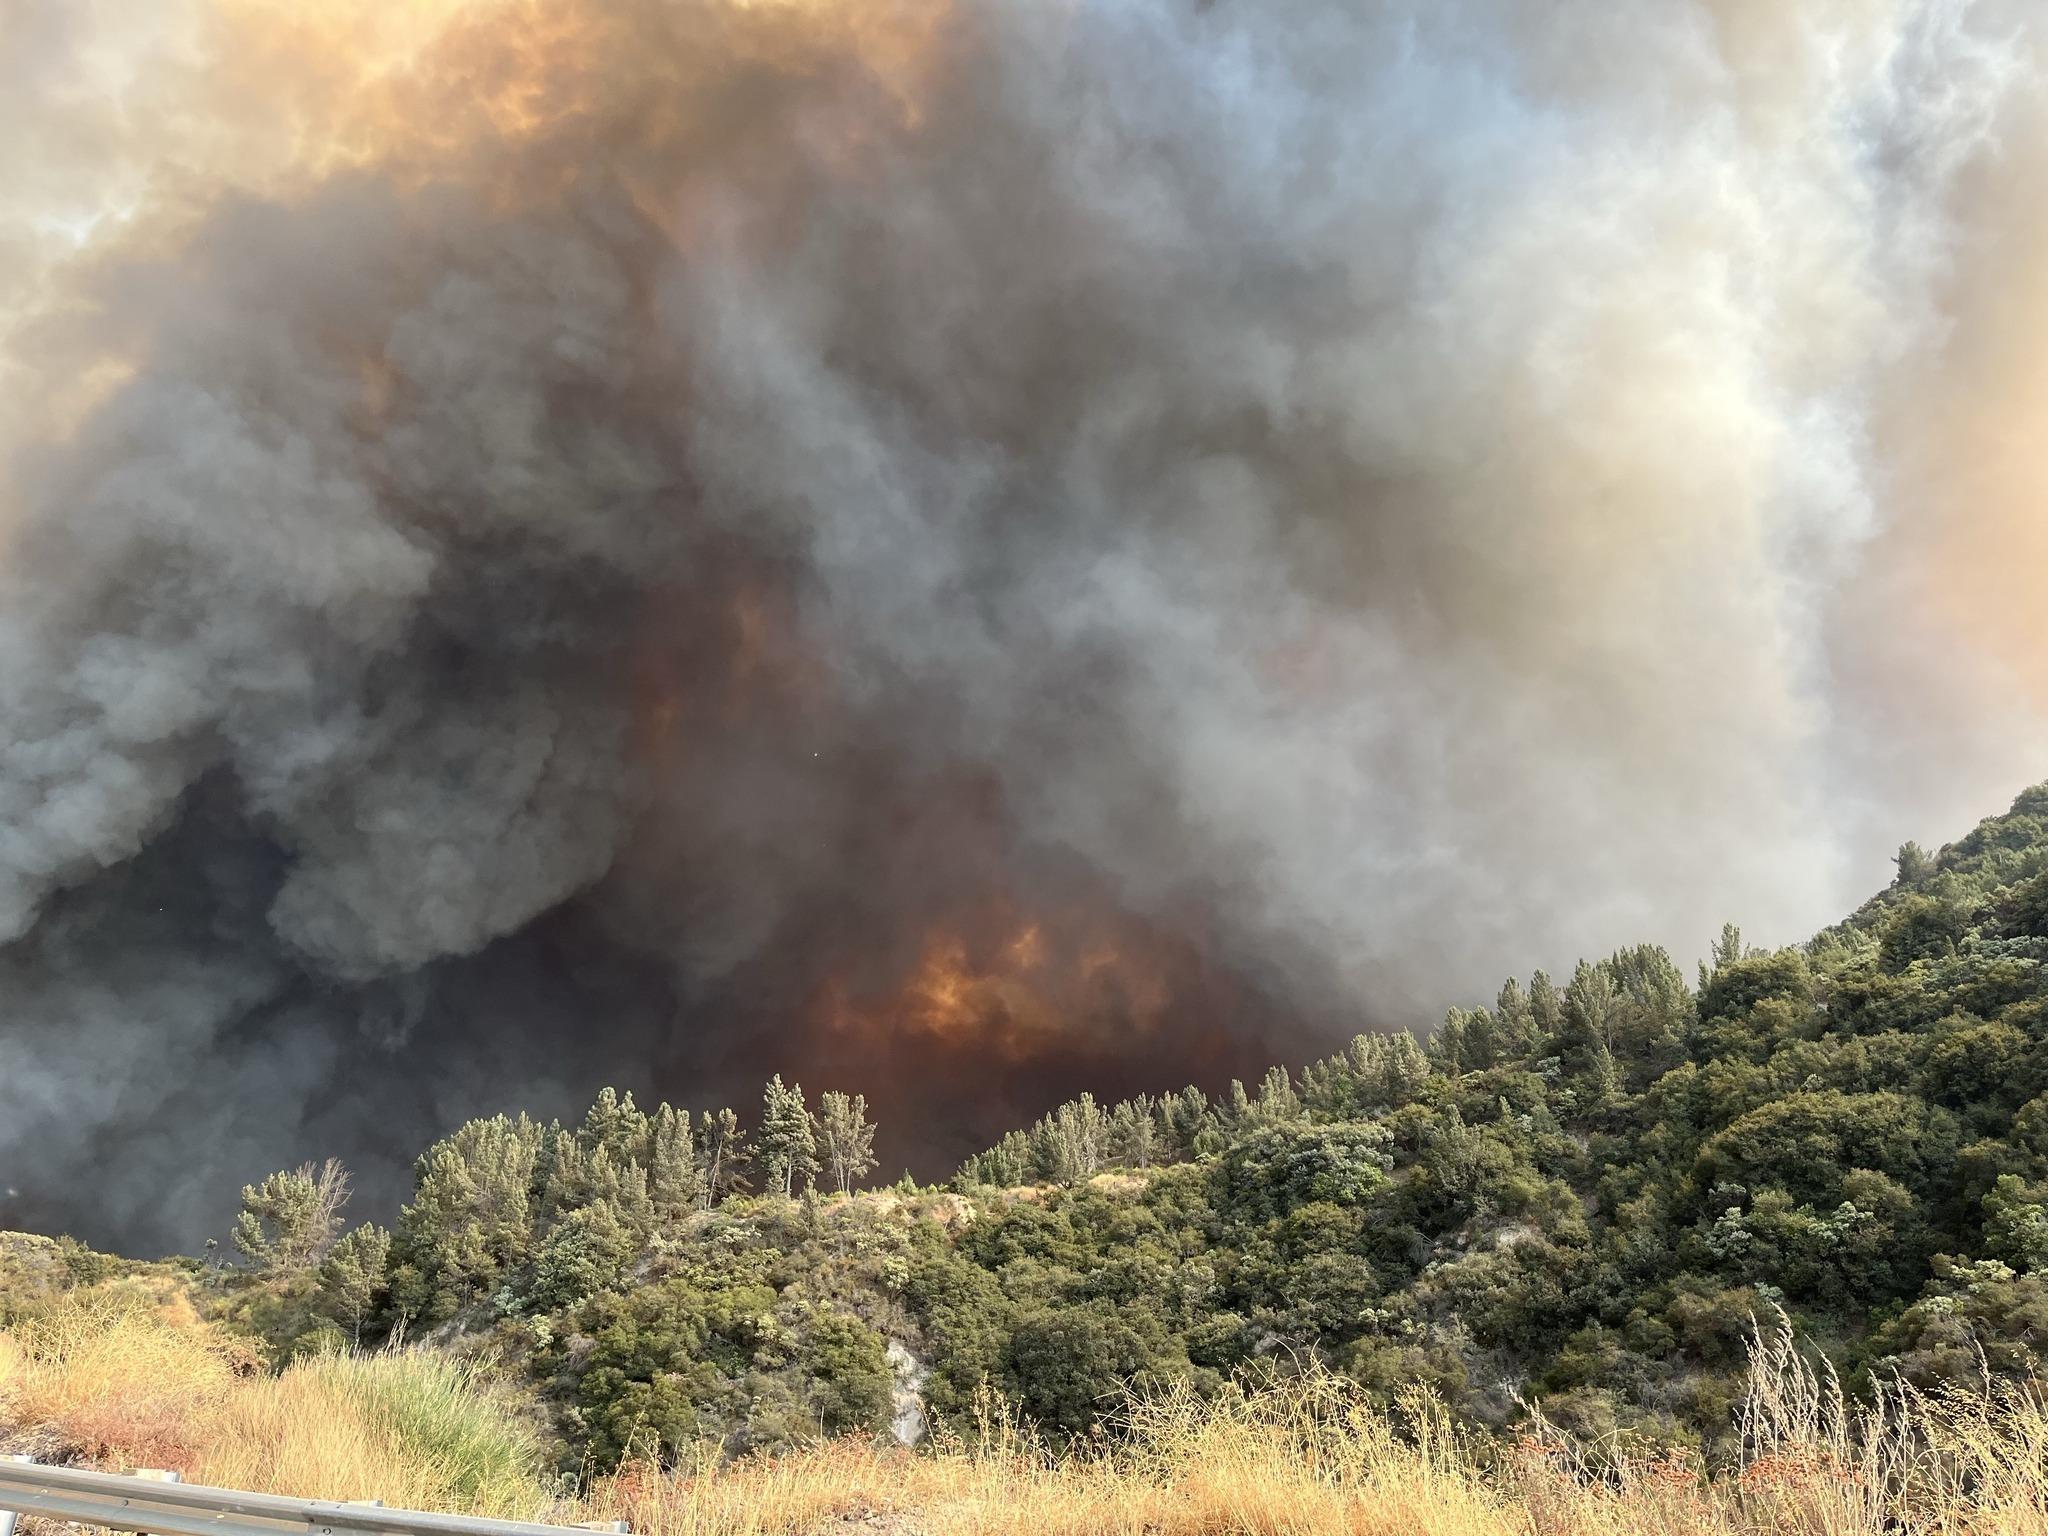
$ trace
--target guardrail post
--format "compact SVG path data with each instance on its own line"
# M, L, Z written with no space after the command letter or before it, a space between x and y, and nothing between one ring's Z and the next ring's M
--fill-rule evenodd
M14 1536L18 1517L16 1512L10 1510L0 1511L0 1536ZM34 1463L34 1459L31 1455L12 1454L4 1458L11 1463L28 1465Z

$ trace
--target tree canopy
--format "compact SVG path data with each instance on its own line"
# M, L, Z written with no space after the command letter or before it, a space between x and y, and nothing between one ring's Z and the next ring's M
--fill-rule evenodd
M276 1347L429 1326L504 1336L544 1384L577 1453L614 1458L637 1427L676 1453L709 1441L737 1451L884 1421L889 1407L885 1341L898 1340L931 1366L926 1396L936 1415L964 1414L982 1383L997 1384L1051 1436L1091 1433L1121 1386L1172 1378L1219 1391L1236 1371L1313 1357L1389 1394L1423 1382L1470 1421L1506 1425L1533 1403L1565 1426L1687 1440L1725 1434L1750 1317L1778 1305L1826 1349L1852 1389L1887 1371L1922 1383L2035 1365L2048 1313L2048 785L1944 849L1902 848L1890 887L1801 946L1759 950L1724 929L1695 981L1653 945L1504 983L1489 1004L1454 1007L1431 1039L1364 1034L1327 1058L1212 1094L1192 1086L1105 1105L1084 1092L967 1160L949 1187L867 1199L857 1189L876 1164L865 1098L770 1081L751 1129L733 1109L646 1111L607 1088L576 1125L501 1116L467 1123L425 1151L395 1229L339 1230L341 1176L303 1168L250 1185L234 1235L252 1288L302 1301L260 1314Z

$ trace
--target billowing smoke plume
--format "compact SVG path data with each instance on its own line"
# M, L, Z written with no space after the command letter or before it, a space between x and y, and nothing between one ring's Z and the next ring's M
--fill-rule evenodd
M703 1103L778 1069L881 1101L896 1157L938 1162L1062 1094L1209 1078L1488 994L1501 976L1651 936L1690 956L1723 918L1792 939L1880 880L1892 845L1959 829L2047 766L2048 24L2031 0L1348 3L1338 0L480 0L430 5L21 1L0 59L0 455L0 1188L0 1214L143 1245L194 1241L244 1178L336 1151L387 1190L419 1143L469 1112L565 1108L603 1080Z

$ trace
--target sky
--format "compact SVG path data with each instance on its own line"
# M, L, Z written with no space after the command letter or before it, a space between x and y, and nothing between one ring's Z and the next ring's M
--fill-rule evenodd
M423 1142L474 1112L566 1113L604 1082L693 1105L750 1101L770 1070L880 1105L885 1155L929 1174L1064 1096L1221 1081L1490 998L1502 979L1649 939L1690 963L1729 919L1758 942L1797 942L1882 885L1903 839L1938 845L2048 773L2048 80L2048 17L2020 0L1601 3L1079 0L424 0L417 4L14 0L0 26L0 615L0 1189L0 1217L142 1248L196 1244L270 1168L338 1153L387 1206Z

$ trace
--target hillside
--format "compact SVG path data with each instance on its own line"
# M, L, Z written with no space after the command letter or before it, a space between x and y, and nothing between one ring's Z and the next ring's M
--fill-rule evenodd
M857 1434L815 1441L780 1456L629 1461L612 1473L568 1479L549 1476L540 1439L505 1384L428 1348L312 1354L271 1375L251 1370L219 1328L111 1295L96 1283L0 1334L0 1418L11 1448L114 1468L174 1466L196 1481L332 1499L376 1497L410 1507L577 1523L625 1519L639 1536L1099 1536L1324 1536L1430 1532L1442 1536L1776 1536L1894 1536L1901 1531L2038 1532L2048 1495L2039 1448L2048 1438L2048 1407L2036 1392L1975 1392L1936 1401L1894 1394L1881 1414L1847 1411L1783 1333L1759 1339L1744 1401L1741 1456L1712 1475L1694 1454L1623 1457L1576 1444L1541 1425L1506 1443L1460 1430L1426 1394L1410 1390L1390 1412L1354 1385L1311 1364L1204 1398L1185 1385L1118 1401L1113 1433L1055 1451L992 1391L979 1393L970 1415L921 1453Z
M639 1107L608 1091L575 1128L510 1117L470 1123L427 1150L396 1228L342 1228L339 1170L288 1172L246 1192L237 1266L184 1271L198 1309L282 1359L333 1345L421 1337L532 1386L565 1469L612 1466L632 1450L685 1460L882 1430L914 1384L940 1424L965 1424L990 1386L1052 1444L1095 1439L1133 1393L1216 1403L1245 1372L1329 1372L1381 1406L1422 1385L1466 1425L1504 1427L1540 1414L1584 1443L1692 1444L1728 1456L1753 1319L1781 1307L1859 1392L1878 1374L1925 1386L2030 1370L2048 1304L2048 785L1935 854L1903 848L1895 884L1804 946L1764 953L1729 931L1693 980L1653 947L1581 963L1569 979L1509 980L1491 1006L1453 1009L1431 1041L1362 1036L1341 1054L1212 1102L1195 1090L1105 1107L1084 1096L969 1162L949 1188L822 1194L864 1172L864 1105L833 1095L813 1112L794 1085L770 1084L760 1122Z

